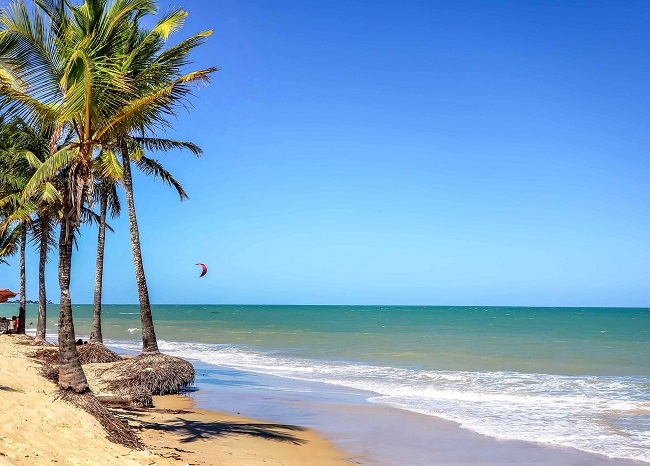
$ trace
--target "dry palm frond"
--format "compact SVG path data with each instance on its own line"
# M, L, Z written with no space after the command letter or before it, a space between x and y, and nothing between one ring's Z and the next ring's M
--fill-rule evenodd
M53 382L58 384L59 368L58 364L54 365L47 364L43 364L40 370L40 374L45 378Z
M91 392L87 392L80 394L75 393L70 390L61 390L59 393L61 399L89 413L99 421L106 431L108 439L112 442L120 444L132 449L143 450L145 447L128 424L120 420L104 406L99 401Z
M129 387L125 387L117 391L114 399L123 400L117 404L126 404L131 407L140 408L149 408L153 407L153 401L151 393L145 388L141 386L131 386Z
M135 407L144 408L149 408L153 407L153 401L151 393L143 387L134 387L129 391L129 395L131 398L131 405Z
M29 357L36 359L41 364L40 373L43 377L55 383L58 383L59 355L58 347L48 345L44 345L38 347L34 352L29 353Z
M126 387L142 387L153 395L176 394L193 383L195 378L195 372L192 364L185 360L180 358L159 353L145 354L119 362L106 369L102 375L102 379L108 380L108 387L112 390L117 390Z
M82 365L98 363L106 363L120 361L122 358L116 353L110 350L100 343L91 343L93 344L78 345L77 349L80 362Z
M42 346L30 354L29 356L33 358L38 360L45 365L58 365L59 361L59 354L58 347L54 346Z
M58 347L58 343L50 342L45 340L41 340L39 341L35 340L28 343L33 346L53 347Z
M29 345L33 344L33 337L29 336L25 334L10 334L6 335L9 336L13 338L13 343L24 345Z

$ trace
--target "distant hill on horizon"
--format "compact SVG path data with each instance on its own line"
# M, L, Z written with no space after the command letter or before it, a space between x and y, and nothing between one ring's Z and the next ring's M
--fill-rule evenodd
M18 304L20 303L19 300L10 300L12 301L7 301L3 304ZM38 304L38 301L28 300L27 299L26 304ZM49 304L54 304L51 300L47 300L46 303Z

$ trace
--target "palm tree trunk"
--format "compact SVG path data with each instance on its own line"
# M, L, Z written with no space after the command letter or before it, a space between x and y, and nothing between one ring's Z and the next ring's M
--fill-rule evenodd
M92 326L90 336L90 343L103 343L101 320L102 294L103 270L105 245L106 217L108 197L107 191L102 186L100 196L100 219L98 229L98 238L94 290L93 315Z
M69 290L73 240L73 222L67 218L61 226L59 245L59 263L58 267L60 290L60 306L58 332L59 344L59 387L66 389L70 389L78 393L83 393L89 389L88 383L78 358L72 314L72 304ZM64 212L71 212L69 201L65 202L70 196L64 195Z
M21 229L20 264L20 281L19 316L18 329L15 331L20 334L25 334L26 304L26 276L25 255L27 239L27 222L23 221L21 226L22 230Z
M38 310L37 327L35 341L45 341L46 329L46 315L47 301L45 283L45 267L47 259L49 230L49 224L50 220L47 215L43 215L40 217L41 225L41 235L39 251L39 299Z
M154 327L150 305L148 292L141 254L139 235L135 211L129 154L126 148L122 148L121 153L123 161L123 181L129 217L130 235L140 306L143 348L143 353L159 353Z

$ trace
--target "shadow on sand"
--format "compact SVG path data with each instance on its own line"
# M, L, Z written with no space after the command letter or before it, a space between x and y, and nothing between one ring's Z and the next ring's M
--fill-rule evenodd
M0 387L0 391L18 392L20 391L11 387L1 386Z
M181 437L180 442L187 443L202 439L204 440L220 436L233 435L245 435L283 442L289 442L299 446L307 442L298 438L290 433L307 430L302 427L284 424L208 421L204 421L189 419L180 416L169 419L162 423L151 422L143 419L142 411L120 410L114 414L134 427L173 433ZM188 413L188 411L171 411L176 414ZM170 410L158 410L162 412L170 413Z

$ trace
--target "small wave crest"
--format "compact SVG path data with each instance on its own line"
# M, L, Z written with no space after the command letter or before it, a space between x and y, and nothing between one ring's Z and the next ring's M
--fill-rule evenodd
M647 434L650 429L650 378L643 377L568 376L511 372L475 372L422 370L286 357L271 353L256 352L242 347L214 344L158 341L160 349L170 354L215 365L301 380L333 384L375 393L368 398L373 402L452 420L464 427L492 437L550 443L602 454L613 457L650 461L650 439Z

